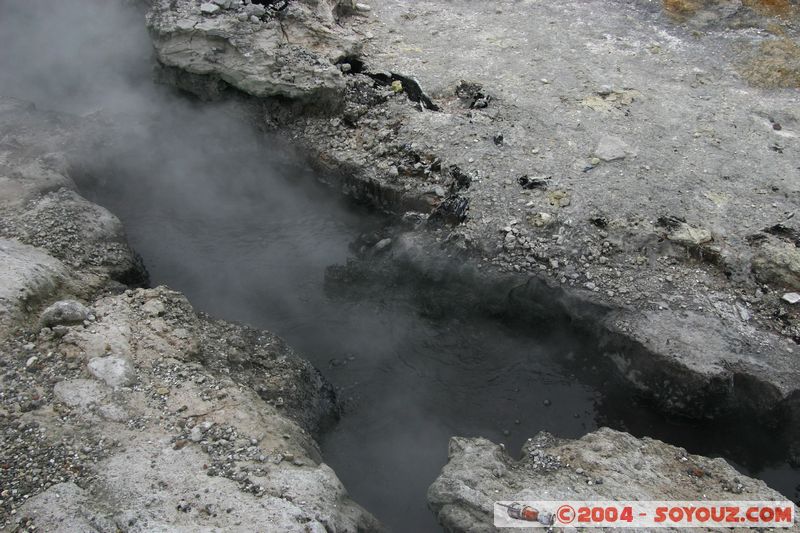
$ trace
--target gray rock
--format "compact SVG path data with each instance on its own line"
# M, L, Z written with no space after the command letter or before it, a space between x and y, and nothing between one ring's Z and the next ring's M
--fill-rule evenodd
M684 246L696 246L710 242L712 240L712 236L711 232L705 229L692 226L686 223L682 223L670 231L667 238L671 241Z
M757 279L764 283L770 283L782 288L794 290L800 290L800 250L794 244L769 237L767 241L761 243L753 257L752 268Z
M74 379L58 382L54 387L54 395L63 403L71 407L87 408L93 404L100 404L106 396L106 389L100 384L93 380L83 379Z
M221 10L220 6L214 3L209 2L207 3L203 3L200 7L201 12L205 14L214 14Z
M624 159L632 153L631 147L620 138L612 136L606 136L601 138L594 150L593 155L603 161L609 162Z
M142 307L143 312L151 316L155 317L163 315L166 310L164 303L157 299L152 300L148 300Z
M64 300L55 303L48 307L42 314L40 318L40 323L42 327L52 327L60 325L72 325L81 324L90 318L92 312L80 302L73 300Z
M385 250L389 248L392 244L392 239L390 238L386 238L381 240L373 247L376 252L380 252Z
M112 356L92 358L87 365L90 373L96 378L115 388L129 386L136 382L136 372L131 362L126 357Z
M8 325L11 321L20 319L24 314L27 306L38 303L47 298L59 288L69 277L65 266L58 260L34 248L15 241L0 239L0 326Z
M214 79L220 80L248 94L258 97L284 97L327 108L341 104L346 85L343 75L331 58L357 53L361 37L344 25L337 24L334 13L339 1L311 0L289 3L283 12L284 24L262 24L260 19L266 12L263 5L249 3L243 11L253 21L254 25L243 25L239 19L241 13L237 10L220 10L218 5L211 3L203 4L203 14L196 14L196 4L191 0L155 0L147 19L160 64L194 75L184 88L204 96L208 90L205 83L213 84ZM191 32L181 29L189 20L193 22ZM292 46L285 46L288 39ZM203 16L213 13L214 17Z
M262 5L258 4L250 4L245 7L245 11L248 15L253 16L260 17L266 15L266 9Z

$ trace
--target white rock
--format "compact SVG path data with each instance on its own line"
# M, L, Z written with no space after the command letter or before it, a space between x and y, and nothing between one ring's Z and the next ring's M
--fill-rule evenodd
M790 292L792 293L787 293L782 296L782 299L788 303L794 305L798 303L800 303L800 293L794 292Z
M354 7L357 11L362 12L369 12L373 9L369 5L362 3L356 3Z

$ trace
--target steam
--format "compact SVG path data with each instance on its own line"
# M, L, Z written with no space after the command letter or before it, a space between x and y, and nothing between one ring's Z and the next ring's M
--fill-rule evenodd
M83 114L101 110L112 110L116 112L134 112L145 108L155 91L151 81L151 63L148 51L151 47L144 24L142 10L133 3L120 0L1 0L0 5L0 34L2 41L0 48L0 94L34 102L41 108Z

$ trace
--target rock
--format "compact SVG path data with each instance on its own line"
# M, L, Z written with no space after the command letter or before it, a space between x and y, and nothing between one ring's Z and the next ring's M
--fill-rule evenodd
M524 175L517 180L520 185L523 189L532 190L538 189L541 190L546 190L548 186L547 178L543 177L529 177L528 175Z
M200 9L202 13L207 14L214 14L221 10L220 6L214 3L209 2L201 4Z
M55 397L68 406L73 407L87 408L93 404L99 404L106 397L106 391L103 386L95 381L86 379L74 379L59 382L55 385L53 390Z
M373 9L369 5L362 3L356 3L354 6L355 10L361 12L369 12Z
M153 299L146 302L142 307L143 312L149 315L154 317L161 316L165 313L165 308L164 303L157 299Z
M55 303L48 307L42 314L40 318L40 323L42 327L52 327L60 325L77 325L89 320L91 313L89 309L79 302L74 300L64 300Z
M733 500L729 487L736 487L735 499L756 500L786 500L763 482L745 477L721 458L713 459L688 454L685 450L648 438L639 439L625 433L603 428L576 440L558 439L544 432L529 440L523 448L521 460L517 461L507 455L504 448L482 438L473 439L454 437L450 442L448 463L428 491L428 502L445 530L469 533L493 531L493 502L497 500L523 501L528 500L722 500ZM694 476L689 472L702 471L703 476Z
M671 241L683 246L698 246L709 242L713 240L711 232L705 229L695 227L685 223L681 223L676 227L671 230L667 237Z
M760 282L773 284L781 288L785 288L796 291L800 291L800 250L793 243L782 241L770 236L763 242L759 244L752 260L752 269L755 276Z
M0 308L0 326L6 325L13 320L21 318L26 311L26 306L40 303L62 286L69 277L66 268L60 261L41 251L13 240L0 239Z
M386 238L381 240L373 247L376 252L380 252L385 250L389 248L392 244L392 239L390 238Z
M620 138L612 136L604 136L598 143L593 153L594 156L603 161L609 162L617 160L622 160L632 153L631 147Z
M553 217L551 214L543 212L533 214L530 218L531 223L536 227L544 227L550 225L553 221Z
M266 10L263 5L257 4L250 4L245 7L245 12L250 16L261 17L266 14Z
M155 0L147 17L158 61L169 69L165 74L175 84L202 97L217 94L219 80L254 97L280 97L327 109L341 106L346 86L345 78L333 58L356 55L362 38L348 27L337 23L335 15L339 2L326 0L306 0L302 2L289 2L281 12L282 24L262 23L261 18L267 15L264 5L251 3L242 10L222 10L214 3L205 3L198 14L193 0ZM244 12L254 25L242 24L239 18ZM186 21L191 21L191 31L185 31Z
M798 303L800 303L800 293L794 292L790 292L792 293L785 293L782 297L783 300L788 303L794 305Z
M96 357L90 360L88 364L88 370L94 377L104 382L108 385L114 388L130 386L136 382L136 372L130 360L124 357L116 356L112 356L103 357Z

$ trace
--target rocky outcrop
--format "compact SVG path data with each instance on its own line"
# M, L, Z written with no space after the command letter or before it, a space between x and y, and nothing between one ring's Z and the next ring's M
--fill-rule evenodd
M558 439L544 432L529 440L524 446L520 460L511 459L504 448L484 439L453 438L450 443L448 464L428 491L428 503L447 532L485 532L496 531L493 525L493 501L588 500L604 501L621 500L720 501L743 500L786 500L780 494L767 487L764 483L741 475L723 459L712 459L688 454L685 450L648 438L638 439L628 434L603 428L576 440Z
M205 77L206 87L218 80L252 96L263 98L282 98L311 103L321 108L340 105L344 95L345 79L335 61L357 52L360 38L336 20L349 2L326 0L290 0L281 2L247 3L238 0L198 5L194 0L156 0L148 16L148 25L152 33L157 57L161 64L181 72ZM195 92L207 95L209 90L195 88Z
M197 315L183 295L167 289L131 289L147 279L140 260L127 244L121 224L111 213L80 196L69 176L69 159L88 131L81 120L69 116L38 112L22 102L0 98L0 123L7 134L0 146L0 430L3 436L0 446L0 527L11 530L82 531L144 531L182 529L252 530L266 525L280 531L377 531L381 524L350 499L334 472L324 463L313 436L339 414L333 390L316 369L270 333Z

